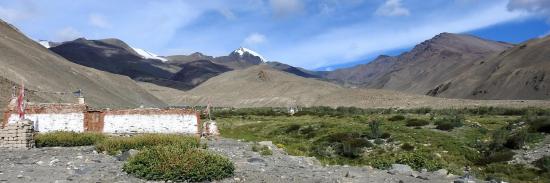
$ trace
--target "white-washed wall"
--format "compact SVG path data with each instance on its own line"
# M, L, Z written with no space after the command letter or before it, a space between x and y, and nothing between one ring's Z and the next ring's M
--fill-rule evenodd
M106 133L185 133L194 134L198 133L198 127L197 129L198 121L197 116L193 114L146 114L148 115L140 114L106 114L104 117L104 123L103 132Z
M25 118L30 120L34 122L34 127L35 131L42 132L62 131L66 131L83 132L84 130L84 113L61 113L57 114L53 113L49 113L47 114L26 114ZM20 120L18 114L11 114L8 120L8 124L13 124Z

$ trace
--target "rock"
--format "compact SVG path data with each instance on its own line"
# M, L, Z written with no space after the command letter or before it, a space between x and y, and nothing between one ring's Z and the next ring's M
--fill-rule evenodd
M19 174L18 173L17 178L23 178L23 175Z
M436 175L445 176L449 173L448 172L446 169L440 169L434 172Z
M401 164L392 164L392 166L388 173L393 174L397 174L412 175L413 171L414 172L412 168L410 166Z
M266 161L260 158L250 158L246 160L248 161L247 162L254 164L265 164L266 162Z
M240 180L240 178L236 177L233 179L237 182L241 181Z
M39 161L37 162L36 163L36 164L41 166L42 165L45 163L43 161Z
M55 163L59 162L59 159L54 159L49 162L49 166L54 166L55 164Z
M136 155L140 152L138 150L130 149L130 150L123 152L116 156L117 160L121 161L125 161L131 157Z
M426 168L422 168L424 169L421 169L421 173L427 173L428 170Z

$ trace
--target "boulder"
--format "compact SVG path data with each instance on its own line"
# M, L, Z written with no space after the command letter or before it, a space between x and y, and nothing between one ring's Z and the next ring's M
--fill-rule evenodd
M388 173L393 174L413 175L414 171L410 166L401 164L392 164L392 166Z

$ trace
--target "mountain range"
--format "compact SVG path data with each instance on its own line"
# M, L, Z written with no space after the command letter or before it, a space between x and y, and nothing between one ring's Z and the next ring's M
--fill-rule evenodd
M12 94L14 85L24 84L28 98L33 101L46 102L75 102L76 100L73 96L73 92L80 89L83 93L91 107L106 107L117 108L145 106L165 106L165 103L143 89L128 77L114 74L102 71L70 62L58 55L45 48L40 44L28 38L12 25L0 20L0 70L2 74L0 76L0 87L2 92L0 96L0 102L6 104Z
M550 37L538 38L517 45L485 39L465 34L442 33L417 45L409 51L396 56L382 55L367 63L332 71L312 71L275 61L270 61L251 49L240 47L225 56L214 57L198 52L188 55L159 56L148 51L134 47L116 38L93 40L82 38L67 42L32 41L8 23L1 22L3 38L0 42L2 50L0 70L5 74L0 78L0 88L2 92L9 92L14 84L23 82L29 85L29 97L41 101L71 101L52 93L39 91L70 91L82 89L91 103L97 106L124 106L203 105L213 100L220 106L289 106L294 105L357 106L361 107L410 105L423 104L430 106L442 102L458 102L462 105L480 103L476 100L487 100L481 103L496 103L491 100L548 100L550 92L548 78L550 70ZM6 95L1 95L2 100L8 99Z

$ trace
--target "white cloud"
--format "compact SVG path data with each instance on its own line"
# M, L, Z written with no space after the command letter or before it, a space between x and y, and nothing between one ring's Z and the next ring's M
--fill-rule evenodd
M0 18L10 23L13 23L20 20L30 17L30 14L27 12L19 10L13 9L8 8L0 6Z
M244 39L243 44L245 46L250 46L252 47L259 44L266 42L267 40L265 36L261 34L257 33L252 33L254 34L251 34L247 37Z
M95 27L102 28L110 28L111 26L111 25L102 15L93 13L94 14L90 14L89 19L89 24Z
M275 15L278 17L284 17L301 12L303 10L304 6L301 0L270 0L270 4L273 10Z
M82 33L79 32L79 31L72 27L64 27L56 32L55 36L55 40L58 41L68 41L76 39L80 37L82 37Z
M375 13L376 15L385 16L406 16L410 15L410 13L408 9L402 6L404 5L401 4L401 0L386 0L384 4L383 4L377 9Z
M230 9L224 8L220 9L217 11L227 19L229 20L233 20L236 19L236 16Z
M510 0L507 6L510 11L524 11L538 14L549 17L548 18L548 23L550 23L550 0Z

